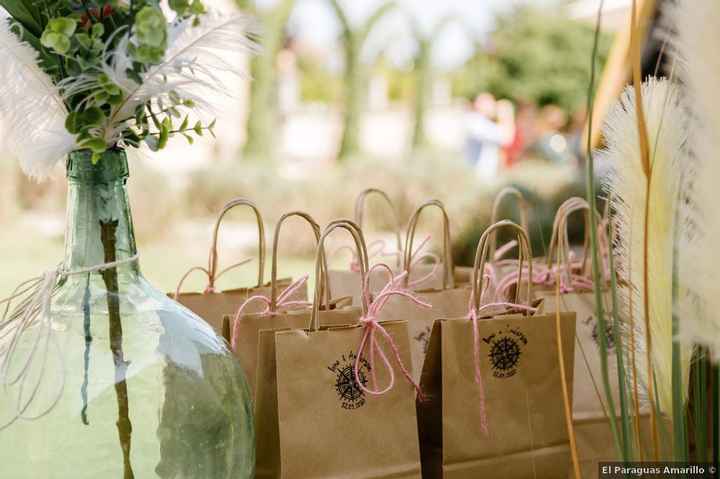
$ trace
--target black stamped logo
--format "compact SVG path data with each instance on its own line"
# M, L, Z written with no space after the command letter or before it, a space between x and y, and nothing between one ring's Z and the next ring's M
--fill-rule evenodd
M431 326L426 326L424 330L419 333L412 338L421 344L423 352L426 355L428 351L431 334Z
M355 377L354 368L357 356L353 351L345 354L338 360L328 367L329 371L335 374L335 382L334 386L342 408L348 410L352 410L357 409L365 405L366 401L365 394L359 385ZM368 382L368 376L371 370L369 362L364 358L360 358L358 372L358 378L364 388Z
M527 337L518 329L507 327L506 330L495 333L483 339L484 342L489 345L490 351L488 355L493 376L497 378L509 378L516 374L523 348L528 342Z
M599 321L596 320L595 316L590 316L583 321L583 322L587 328L590 328L590 333L593 340L598 347L600 347L600 326ZM606 345L609 350L613 349L615 345L614 330L612 321L606 316L605 325L605 333Z

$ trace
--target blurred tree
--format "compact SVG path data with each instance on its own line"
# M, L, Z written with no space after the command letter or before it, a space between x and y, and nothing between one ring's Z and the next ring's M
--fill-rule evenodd
M571 114L581 108L586 100L587 88L589 81L589 53L592 49L594 29L592 25L571 19L564 15L538 8L522 7L498 18L496 30L491 35L487 47L478 51L453 80L454 94L470 98L482 91L488 91L497 96L511 99L533 101L539 105L556 104ZM602 34L600 43L599 58L602 64L606 60L611 38L609 34Z
M341 26L345 61L343 101L343 133L338 158L341 162L359 153L360 145L359 146L360 121L362 106L367 97L367 73L362 62L362 51L367 39L374 28L384 16L396 7L395 2L387 2L378 7L360 26L354 27L347 16L339 0L328 0Z
M300 54L298 58L298 67L300 74L300 96L303 102L331 104L339 101L342 87L341 79L328 68L326 63L311 55L307 54Z
M276 123L277 111L277 90L276 66L278 54L283 46L286 24L296 0L279 0L271 7L260 9L254 0L236 0L237 5L244 11L251 13L260 19L262 31L260 38L261 54L252 56L250 70L251 76L249 106L247 126L247 138L244 148L244 157L249 158L255 158L267 160L273 157L272 144L272 132Z
M446 16L441 19L429 33L425 33L416 18L411 17L410 22L416 43L416 50L414 60L414 80L413 113L414 117L411 144L412 149L415 150L428 144L425 128L425 115L432 93L433 76L432 59L433 45L444 29L457 19L452 16Z

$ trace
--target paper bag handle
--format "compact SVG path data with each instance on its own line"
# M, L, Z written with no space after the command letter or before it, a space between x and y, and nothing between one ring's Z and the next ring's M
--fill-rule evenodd
M325 256L325 242L327 237L336 229L345 229L351 234L357 251L358 260L360 268L360 284L364 286L368 272L368 258L366 245L361 230L357 224L350 220L334 220L327 225L323 231L318 242L315 264L315 269L316 285L309 328L312 332L320 330L319 311L322 292L322 288L317 286L323 283L317 278L321 278ZM365 295L361 295L361 310L363 316L367 315L368 307L368 299Z
M495 197L492 210L490 224L496 224L499 220L499 215L501 203L507 198L515 198L520 214L520 225L527 231L529 231L529 204L520 190L511 186L507 186L501 190ZM495 257L497 246L497 234L494 232L490 239L490 246L489 255L492 261Z
M519 247L518 266L518 278L515 302L519 304L520 288L522 281L523 262L528 261L528 277L533 278L532 267L532 251L529 239L526 231L520 226L509 220L503 220L492 225L485 230L480 239L477 247L472 274L472 294L474 311L478 312L480 308L484 282L483 278L489 250L489 237L498 230L502 228L509 228L515 230ZM527 282L527 288L526 305L530 307L532 299L532 279Z
M547 266L550 270L554 262L565 265L569 269L569 241L567 227L568 219L571 214L576 212L583 211L585 227L584 236L584 249L581 273L584 276L587 270L589 243L590 207L585 199L578 197L572 197L564 202L558 209L555 218L549 248L547 260Z
M388 210L392 216L396 241L396 247L398 252L397 259L397 266L401 267L402 259L400 255L402 251L402 240L401 233L402 227L397 210L394 204L387 193L377 188L367 188L360 193L357 198L355 203L354 216L355 222L362 230L365 213L365 207L367 199L370 195L376 195L383 199L388 206Z
M264 280L265 255L266 251L264 224L262 216L257 206L250 200L243 198L236 198L227 203L221 211L214 225L212 238L208 262L208 289L214 289L215 283L220 274L233 266L227 268L223 271L219 273L217 272L218 264L218 256L217 247L220 225L225 215L231 210L240 206L246 206L252 209L256 218L258 230L258 259L259 257L257 287L263 286Z
M282 215L278 221L275 228L272 247L272 257L270 295L270 303L269 308L270 312L276 312L277 308L278 292L277 288L278 260L278 255L280 234L282 227L286 220L293 217L298 217L305 220L311 228L314 234L317 243L320 237L320 227L310 214L300 211L292 211ZM330 293L326 280L321 286L324 288L326 304L329 304ZM327 263L323 257L323 265L324 271L327 271ZM318 285L322 284L318 281Z
M225 205L216 221L213 229L213 233L209 255L207 268L200 266L195 266L189 269L180 279L176 287L173 299L178 300L183 283L193 272L198 271L203 272L209 280L203 293L214 292L216 281L225 273L231 270L248 263L252 259L246 259L242 261L231 265L219 272L217 270L217 243L219 230L221 222L224 216L228 211L237 206L244 205L251 207L256 215L258 228L259 238L258 244L259 254L258 286L263 285L263 280L265 260L265 241L263 220L257 207L251 201L241 198L236 198Z
M442 212L443 228L443 280L442 285L443 289L451 289L455 287L454 272L454 267L451 249L450 226L449 217L443 203L440 200L434 199L426 202L419 206L410 219L407 228L404 253L403 267L407 274L404 280L406 286L408 285L410 276L410 271L413 259L413 243L420 215L428 208L433 207L437 208Z

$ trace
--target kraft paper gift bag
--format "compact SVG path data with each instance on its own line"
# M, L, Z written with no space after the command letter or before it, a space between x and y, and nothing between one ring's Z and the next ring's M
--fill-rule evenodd
M258 368L259 375L256 416L258 427L258 464L256 477L289 478L420 478L420 465L415 406L415 390L401 380L408 373L403 365L409 363L407 332L404 322L378 323L373 315L390 293L385 290L370 304L366 294L360 306L334 311L355 322L362 319L362 325L328 328L322 326L328 313L319 309L321 292L317 290L308 329L290 329L283 331L261 331ZM367 266L361 234L350 222L337 221L330 224L321 237L316 271L319 275L324 238L336 228L348 229L353 236L360 253L363 282L367 282Z
M270 295L270 285L264 282L265 254L265 236L263 220L259 210L255 204L247 199L238 198L229 202L224 206L217 219L213 229L213 233L207 268L197 266L190 269L181 279L175 292L170 296L208 322L215 330L229 341L229 325L224 319L226 315L234 313L247 298L253 295ZM240 206L245 206L251 208L257 218L258 232L258 280L256 285L252 287L244 287L218 291L216 284L218 279L225 273L248 262L245 261L231 265L218 272L218 249L217 245L220 226L223 218L229 211ZM195 271L203 272L208 277L208 283L204 292L181 292L182 284L189 274ZM307 290L297 289L293 299L307 299ZM291 284L291 279L283 279L278 281L278 286L285 289ZM248 312L252 312L253 307L257 311L262 310L262 304L248 305Z
M235 321L233 339L236 344L236 353L248 372L256 364L252 376L254 384L256 446L256 478L279 478L281 473L280 462L276 357L275 352L275 335L278 331L302 329L309 327L312 314L312 307L299 310L282 311L272 314L257 314L242 315ZM319 309L317 316L322 327L357 324L361 314L360 308L354 307L348 302L345 307L334 307L329 298L324 251L320 252L319 246L316 273L316 301L324 297L325 302L324 309ZM256 342L251 341L256 336Z
M567 218L569 214L583 209L587 203L583 198L574 197L565 201L558 209L554 220L548 253L546 257L533 258L533 268L532 282L539 287L534 288L536 292L547 291L554 291L555 277L559 269L556 264L557 244L569 244L567 232ZM568 245L567 253L569 269L568 270L578 282L582 282L587 285L588 281L585 277L588 270L589 232L586 228L584 244L581 251L582 261L575 261L576 252L571 252ZM518 285L518 268L500 277L494 290L495 299L502 300L512 296L514 290ZM601 235L598 240L607 240L607 236ZM603 262L607 265L607 256L603 256ZM523 273L528 281L526 268ZM608 251L607 246L602 246L603 250Z
M281 476L278 413L278 395L275 335L280 331L298 330L309 327L312 311L302 311L292 311L268 318L271 324L267 324L266 329L258 330L257 353L254 394L255 400L256 470L256 479L288 477L292 476ZM348 306L344 308L319 310L319 322L325 327L357 324L362 312L359 307ZM312 411L314 406L305 406Z
M618 459L611 431L608 404L602 378L600 341L604 340L608 350L607 361L608 374L610 378L617 378L617 362L612 319L608 313L603 325L597 320L592 278L587 263L587 249L583 252L581 261L575 261L571 254L567 230L568 217L575 212L583 213L587 238L590 222L590 206L583 198L570 198L558 209L550 245L549 282L536 289L538 299L543 297L546 312L575 312L577 316L574 381L573 386L573 422L577 443L577 449L583 478L598 478L598 462ZM605 283L609 282L608 245L607 232L601 222L598 232L599 244L601 248L602 278ZM620 399L617 380L610 380L610 389L618 418ZM611 300L608 288L604 284L602 298L605 311L610 311ZM642 407L640 420L645 430L648 420L646 408Z
M410 361L406 321L383 323L377 322L377 312L391 294L402 294L396 289L400 282L394 279L371 302L369 293L363 294L361 324L353 327L320 329L316 300L310 331L294 330L276 333L277 388L282 478L335 478L420 479L421 471L415 404L416 388L404 381L410 377L405 365ZM340 224L333 224L323 233L325 237ZM360 273L366 283L366 264Z
M449 218L442 202L434 199L425 203L419 207L409 221L406 237L404 256L404 270L411 274L414 267L410 251L413 246L414 238L418 222L422 214L431 208L437 208L442 212L443 244L443 259L440 263L442 284L433 289L425 288L414 291L417 296L424 302L430 304L431 308L421 308L400 298L391 298L381 312L381 319L385 321L398 320L407 320L410 336L411 354L414 380L419 381L433 323L437 318L461 316L467 312L467 307L471 292L471 288L466 285L456 287L453 271L453 261L450 249L451 245ZM409 286L408 276L405 276L405 287Z
M302 320L302 313L289 318L287 314L289 310L309 307L311 303L297 299L297 290L306 289L307 275L298 279L279 292L278 281L278 250L280 233L285 222L290 218L297 217L307 221L317 241L320 234L320 227L311 216L303 212L296 211L282 215L276 226L273 240L270 291L270 295L256 294L247 298L232 315L228 314L224 316L224 323L230 324L231 334L230 341L232 349L239 361L245 373L251 392L255 390L255 377L257 365L258 334L261 329L268 329L273 330L286 328ZM259 312L258 307L262 308Z
M529 213L530 207L528 202L520 190L511 186L507 186L500 190L495 197L491 213L490 224L496 224L500 219L500 209L504 200L514 198L520 215L520 225L529 233ZM513 271L516 267L517 261L510 259L502 259L506 254L517 245L514 241L505 244L498 248L497 243L497 235L494 234L490 239L490 250L489 254L491 259L490 265L493 269L496 277L494 282L497 283L508 273ZM455 279L458 284L470 283L473 269L471 266L455 267Z
M403 261L402 256L403 250L401 234L402 227L397 211L391 199L384 191L374 188L370 188L361 192L356 199L354 215L356 224L362 228L368 198L374 195L379 197L387 206L386 211L391 215L394 227L395 245L391 247L387 245L385 241L379 240L367 245L369 262L386 262L395 274L402 272ZM332 297L337 298L347 296L353 297L353 305L360 305L361 287L357 257L354 255L347 270L337 269L330 270L329 274ZM425 244L421 244L413 254L413 258L416 263L409 278L412 289L435 289L440 287L442 280L435 265L423 263L427 259L436 259L431 255L423 252ZM385 284L387 279L384 271L378 269L369 272L371 292L379 291ZM346 246L337 251L348 249L354 252L353 248Z
M231 324L231 347L245 372L251 391L255 392L258 357L258 341L260 330L278 330L288 328L301 328L308 324L311 304L304 300L298 300L296 291L301 288L306 288L307 275L296 280L281 292L279 292L277 273L279 235L283 224L288 219L294 217L302 218L309 223L317 240L320 234L320 228L310 215L302 212L290 212L281 217L276 227L273 241L270 296L257 295L249 297L233 315L226 315L226 321ZM325 302L321 317L323 326L353 324L356 318L349 321L346 314L332 311L343 304L343 299L331 301L328 295L328 287L324 284ZM264 305L264 310L254 313L246 312L253 303ZM327 268L323 260L323 271Z
M568 475L570 453L567 417L571 407L571 389L562 385L572 384L575 316L571 313L545 314L530 306L531 288L527 288L524 304L492 303L481 306L482 287L481 280L473 281L473 299L469 312L461 317L442 319L434 323L428 352L423 371L421 385L426 401L417 403L423 462L423 477L453 479L483 478L524 479L538 478L563 479ZM524 251L529 251L529 243L523 229L505 220L493 226L484 234L476 256L475 269L483 271L488 231L509 225L520 233L518 241Z

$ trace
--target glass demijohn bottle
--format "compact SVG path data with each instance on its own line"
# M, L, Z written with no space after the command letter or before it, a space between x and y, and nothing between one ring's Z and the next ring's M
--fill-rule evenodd
M48 307L33 305L41 311L31 323L14 324L12 316L0 325L0 410L0 478L88 479L107 478L245 479L253 477L255 452L251 397L242 370L225 343L206 323L153 287L140 272L126 187L128 168L124 150L109 150L93 165L89 151L76 151L68 157L67 174L69 184L66 256Z

